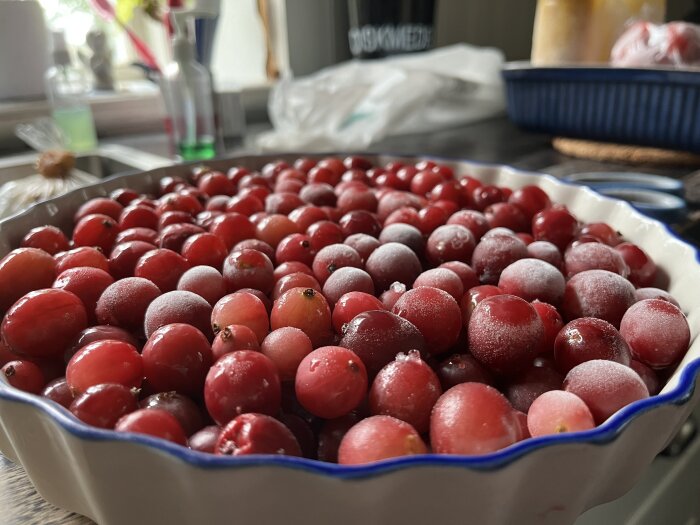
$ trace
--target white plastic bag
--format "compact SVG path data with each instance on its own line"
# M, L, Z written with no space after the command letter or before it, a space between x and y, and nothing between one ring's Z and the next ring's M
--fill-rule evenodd
M356 60L330 67L306 78L282 80L272 89L269 102L269 114L276 130L258 137L257 145L263 150L293 150L318 151L336 149L362 149L387 136L411 133L423 133L480 120L504 112L505 104L501 75L503 56L499 50L460 44L423 53L366 61Z
M629 27L625 33L619 38L611 52L611 64L620 67L651 67L656 65L671 66L678 68L700 68L700 26L683 22L672 22L662 25L658 25L646 22L638 22Z

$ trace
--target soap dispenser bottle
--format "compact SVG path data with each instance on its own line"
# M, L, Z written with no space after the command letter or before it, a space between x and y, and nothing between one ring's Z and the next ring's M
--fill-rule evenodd
M81 67L73 65L67 49L64 31L53 31L52 36L52 55L54 66L47 71L45 77L46 91L54 122L61 133L65 148L75 153L82 153L94 150L97 146L97 140L92 112L87 97L92 88L90 79L86 71Z
M212 86L210 72L197 61L195 52L193 11L185 10L171 10L173 33L172 41L173 61L165 68L161 81L161 88L167 111L166 127L178 155L184 160L204 160L212 158L216 155L216 131L212 98Z

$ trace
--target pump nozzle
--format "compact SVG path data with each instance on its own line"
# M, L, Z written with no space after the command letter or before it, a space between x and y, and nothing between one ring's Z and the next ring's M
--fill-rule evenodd
M67 46L64 30L51 31L51 51L54 64L58 66L69 65L71 61Z
M221 0L197 0L188 8L171 8L170 12L172 20L174 32L177 33L178 31L182 34L186 34L186 28L188 21L197 18L214 18L218 16L220 12L220 8Z

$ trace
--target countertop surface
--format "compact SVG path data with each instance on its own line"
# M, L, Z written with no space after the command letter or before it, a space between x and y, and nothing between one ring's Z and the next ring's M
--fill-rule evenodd
M681 179L694 188L698 175L692 168L653 168L646 166L630 166L575 159L557 153L551 146L551 136L520 131L504 118L497 118L471 125L428 134L419 134L390 138L371 147L369 151L403 154L455 157L490 163L509 164L525 170L536 170L558 176L587 171L638 171L665 175ZM47 502L35 491L22 467L0 455L0 523L4 525L27 524L75 525L93 523L89 519L57 508ZM168 155L168 145L165 136L156 134L109 140L111 142L133 147L158 155ZM641 482L634 500L643 501L646 490L652 491L654 482L652 477ZM593 511L598 518L585 520L589 513L582 518L587 523L602 523L603 513L607 504ZM226 154L242 153L252 151L244 144L235 144L228 148ZM693 227L685 224L685 234L697 244L698 237ZM650 470L669 467L662 463L672 461L661 457Z

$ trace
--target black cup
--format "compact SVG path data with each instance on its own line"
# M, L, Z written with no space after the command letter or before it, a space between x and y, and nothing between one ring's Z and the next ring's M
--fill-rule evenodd
M433 39L435 0L348 0L349 18L349 30L348 35L351 54L357 58L379 58L392 55L423 51L431 48Z

